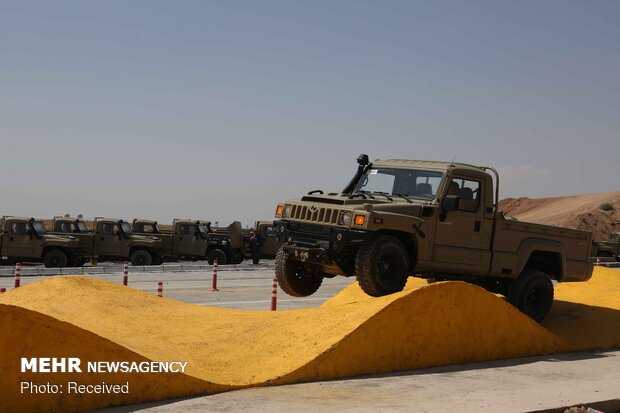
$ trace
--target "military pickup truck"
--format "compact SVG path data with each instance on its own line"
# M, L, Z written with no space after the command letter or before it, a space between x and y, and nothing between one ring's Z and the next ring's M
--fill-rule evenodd
M620 233L616 232L610 234L608 241L597 241L593 242L591 254L589 254L593 257L614 258L617 260L620 260Z
M57 268L64 267L80 258L79 241L74 236L48 234L44 224L41 220L27 217L20 217L4 216L0 221L0 253L3 263L12 265L17 262L42 262L48 268Z
M202 260L207 259L212 265L216 257L219 264L223 265L228 263L232 264L239 263L243 260L243 246L241 225L238 221L230 225L225 233L220 236L213 233L210 223L197 220L183 219L174 219L173 224L173 230L169 231L160 229L157 221L141 219L133 219L132 230L137 234L155 236L162 239L165 251L163 255L165 260L176 260L180 259L191 260Z
M253 229L243 229L243 233L246 246L246 254L249 255L250 251L249 240L251 231L260 236L261 244L259 252L260 258L267 259L274 259L282 244L282 238L280 233L275 229L273 221L263 220L256 221Z
M292 296L309 296L319 288L324 278L339 275L356 277L362 289L371 296L381 296L402 290L409 275L435 280L462 280L477 284L493 292L505 295L508 301L535 320L542 320L552 305L554 293L553 280L560 282L585 281L591 277L592 265L588 260L591 244L591 233L582 231L505 219L498 211L499 177L494 168L457 163L404 160L377 160L371 163L363 153L358 159L358 171L341 193L310 192L301 198L280 203L276 209L277 227L284 241L276 259L276 277L282 289Z
M89 229L84 221L74 217L64 216L54 218L52 222L53 234L69 234L78 239L81 251L81 256L86 259L94 259L100 261L129 260L133 266L156 265L161 264L164 251L161 238L153 236L134 235L128 222L119 219L96 217L93 224L93 230ZM81 265L85 262L81 260L74 265Z

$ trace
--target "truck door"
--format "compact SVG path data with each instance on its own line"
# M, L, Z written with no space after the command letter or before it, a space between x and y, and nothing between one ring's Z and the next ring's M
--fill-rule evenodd
M121 235L119 238L120 226L116 223L101 223L96 230L95 237L95 246L94 255L112 257L123 257L126 247L126 241Z
M438 219L434 249L433 261L440 262L447 265L454 264L456 270L460 267L476 274L485 274L488 270L490 255L490 243L492 228L492 219L485 213L484 183L481 179L454 176L448 190L448 195L457 195L459 199L459 210L451 211L446 214L444 219Z
M204 256L206 251L205 245L201 238L200 234L198 234L198 229L196 225L192 224L178 224L175 230L176 241L175 244L177 256Z
M3 255L9 257L20 257L24 258L29 257L34 257L33 245L40 244L34 240L30 234L28 234L28 224L25 222L16 221L14 222L10 222L9 227L9 231L3 235Z

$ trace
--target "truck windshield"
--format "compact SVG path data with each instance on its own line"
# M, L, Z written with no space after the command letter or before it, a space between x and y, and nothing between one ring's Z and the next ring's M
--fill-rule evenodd
M356 187L356 192L384 193L390 195L402 195L413 198L429 200L435 198L439 187L443 177L443 173L438 171L389 168L371 168L360 179Z
M77 231L75 232L84 233L88 232L88 229L84 221L78 221L76 225L77 229Z
M200 223L197 226L198 230L203 238L206 238L208 233L207 229L204 224Z
M42 235L46 234L46 229L44 224L40 221L33 221L32 224L34 231L38 234Z
M130 225L126 222L122 222L121 227L123 233L128 236L131 235L132 235L132 231Z

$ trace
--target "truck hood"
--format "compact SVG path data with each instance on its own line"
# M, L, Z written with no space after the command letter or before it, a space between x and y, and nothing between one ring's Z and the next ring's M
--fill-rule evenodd
M160 237L154 236L138 235L132 234L130 238L130 241L136 244L147 245L156 246L161 244L162 242Z
M349 195L337 194L312 194L301 197L303 198L286 201L286 203L297 202L304 202L326 204L341 206L373 205L386 204L386 205L402 203L411 206L412 204L423 205L429 205L433 203L433 201L411 198L409 203L406 199L396 196L389 196L393 199L391 200L380 194L366 194L366 199L361 196L356 196L351 199Z
M65 245L68 247L78 247L79 243L78 239L74 236L61 234L48 234L50 233L41 236L43 237L40 239L46 243L56 244L58 245L60 244Z

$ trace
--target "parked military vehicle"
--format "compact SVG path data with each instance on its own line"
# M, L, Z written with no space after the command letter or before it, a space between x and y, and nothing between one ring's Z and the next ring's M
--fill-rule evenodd
M143 236L133 234L129 223L120 219L96 217L93 223L93 230L89 229L84 221L75 217L63 216L64 217L55 217L52 221L53 234L69 234L79 240L81 255L84 259L93 259L99 261L129 260L133 266L156 265L161 264L164 251L161 238L153 236ZM74 265L82 265L85 260L80 260Z
M588 260L591 244L591 233L582 231L505 219L498 211L499 177L494 168L457 163L403 160L380 160L370 163L367 155L362 154L358 159L359 166L356 174L342 192L325 194L321 191L312 191L300 199L279 203L276 210L276 225L284 240L276 259L276 277L283 290L292 296L309 296L319 288L324 278L339 275L356 277L362 289L371 296L380 296L403 290L409 274L433 280L462 280L477 284L493 292L505 295L508 301L535 320L543 319L552 305L554 293L553 280L564 282L589 280L593 266Z
M249 244L250 231L254 231L261 239L261 246L259 252L261 259L274 259L282 244L282 238L280 233L275 229L273 221L261 220L256 221L253 229L244 229L244 238L246 242L246 250L249 254L250 249Z
M20 217L4 216L0 221L0 255L4 263L12 265L17 262L42 262L46 267L56 268L65 267L79 259L81 253L78 240L74 236L62 235L55 235L47 233L44 223L40 220L28 217Z
M620 260L620 233L614 232L609 237L608 241L597 241L593 242L591 254L589 254L593 257L614 258L617 260Z
M212 264L217 257L218 264L235 264L243 261L243 247L241 225L238 221L228 227L226 232L221 235L215 235L211 229L210 222L185 219L174 219L173 224L173 230L161 230L156 220L134 219L132 227L134 233L144 235L153 235L162 239L165 251L163 255L165 260L176 260L180 259L191 260L202 260L206 259Z

